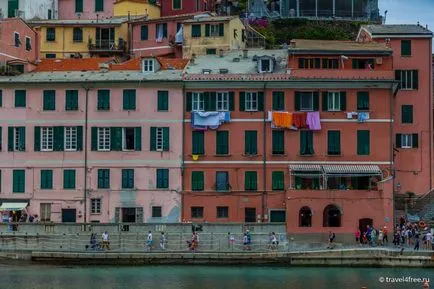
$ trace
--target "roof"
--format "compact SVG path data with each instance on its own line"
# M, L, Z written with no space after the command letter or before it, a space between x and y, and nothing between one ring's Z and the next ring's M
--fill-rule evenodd
M146 0L117 0L113 2L115 3L113 4L115 4L123 2L133 2L147 4L153 4L148 2L150 1Z
M350 174L371 175L381 175L382 173L381 169L376 165L323 165L322 167L325 173L330 174L336 174L343 175Z
M35 72L40 72L63 71L96 71L100 69L99 67L100 63L109 62L113 60L112 58L82 58L80 59L67 58L63 59L42 59L40 63L36 67Z
M407 24L397 24L395 25L364 25L360 28L365 30L369 33L374 37L385 36L395 36L410 35L422 37L432 37L433 33L429 30L421 25Z
M368 55L376 54L387 55L392 55L392 49L381 43L371 42L340 41L332 40L313 40L299 39L291 40L291 44L295 42L295 47L290 46L288 49L290 54L341 54L346 53L364 55L362 54Z
M160 62L162 70L163 69L182 70L185 68L189 61L188 59L171 58L167 58L157 57L158 61Z
M237 18L239 17L233 16L206 16L202 17L196 17L192 19L186 20L185 19L184 23L196 23L221 22L226 22Z
M90 19L61 19L39 20L30 20L26 22L31 26L51 26L72 25L70 26L79 25L81 26L86 25L94 26L105 25L114 25L119 26L128 21L128 17L112 17L112 18ZM129 18L134 17L133 15Z
M143 16L129 21L131 23L140 23L140 24L144 23L165 22L172 21L189 19L199 15L212 15L208 12L194 12L196 13L191 13L176 15L167 16L163 16L158 18L148 19L147 16Z

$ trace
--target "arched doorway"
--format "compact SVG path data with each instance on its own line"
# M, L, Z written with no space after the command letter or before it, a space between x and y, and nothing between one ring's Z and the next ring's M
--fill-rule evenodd
M361 218L363 219L359 219L359 228L361 232L362 237L363 235L367 230L368 226L372 227L373 223L373 219L369 218Z
M329 205L324 209L323 218L323 226L326 227L340 227L341 225L341 210L335 205Z
M302 207L299 212L299 227L311 227L312 225L312 212L310 208L306 206L304 207Z

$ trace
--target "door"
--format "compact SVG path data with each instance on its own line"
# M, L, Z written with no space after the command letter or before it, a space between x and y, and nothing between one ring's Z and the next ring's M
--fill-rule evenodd
M136 208L122 208L122 223L135 223L136 221Z
M369 218L362 218L364 219L359 219L359 228L361 232L361 237L367 230L367 229L368 224L371 228L373 224L373 220Z
M246 223L251 222L256 222L256 208L245 208L245 221Z
M43 222L50 222L51 220L51 203L41 203L40 206L40 221Z
M270 213L270 222L278 222L282 223L286 222L286 211L284 210L271 210Z
M113 48L114 40L114 28L97 28L96 31L96 41L95 43L97 48L102 49L111 49Z
M76 223L76 209L62 209L62 223Z

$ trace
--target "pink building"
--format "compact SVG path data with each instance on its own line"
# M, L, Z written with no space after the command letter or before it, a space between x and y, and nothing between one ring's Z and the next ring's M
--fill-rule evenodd
M2 101L1 139L3 144L0 156L3 203L20 201L28 204L27 210L32 214L38 214L41 221L68 222L178 222L180 217L181 193L182 117L182 94L181 71L186 63L182 60L159 59L153 58L135 59L122 64L114 64L112 59L81 59L43 60L35 72L13 77L0 77Z
M6 65L10 67L11 66L20 72L31 70L34 65L37 58L39 48L37 40L38 34L31 28L20 18L7 18L5 19L0 19L0 66Z
M160 0L159 2L161 9L161 16L169 16L200 12L211 11L213 6L214 0Z
M395 171L394 190L396 194L404 194L410 192L420 195L428 193L433 187L433 126L432 75L432 41L433 33L421 25L368 25L362 27L358 36L358 41L386 43L393 51L393 68L395 72L395 78L399 83L399 90L394 98L393 105L395 120L393 128L394 140L394 159Z
M108 18L113 17L114 11L114 0L93 0L89 1L83 0L58 0L58 19L87 19Z

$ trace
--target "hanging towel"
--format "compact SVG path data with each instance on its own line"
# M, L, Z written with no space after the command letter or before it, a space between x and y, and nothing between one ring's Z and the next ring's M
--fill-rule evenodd
M272 112L272 123L273 123L275 127L283 128L287 128L289 129L292 125L293 117L292 113L284 112Z
M230 122L230 113L229 111L225 111L223 112L219 112L219 118L220 124L222 124L226 122Z
M300 112L298 113L294 113L293 116L293 125L299 129L302 128L307 128L306 122L306 118L307 116L305 112Z
M315 111L316 112L308 112L307 114L307 118L306 122L310 130L321 130L320 116L319 112Z
M352 112L348 112L347 115L347 119L352 119L353 117L353 113Z
M191 125L192 129L197 130L207 130L207 126L202 125L198 125L196 122L197 114L197 112L192 112L191 115Z
M220 123L220 119L219 112L197 112L195 116L195 125L204 126L218 126Z
M369 119L370 118L369 116L369 112L359 112L358 115L358 122L362 123Z

